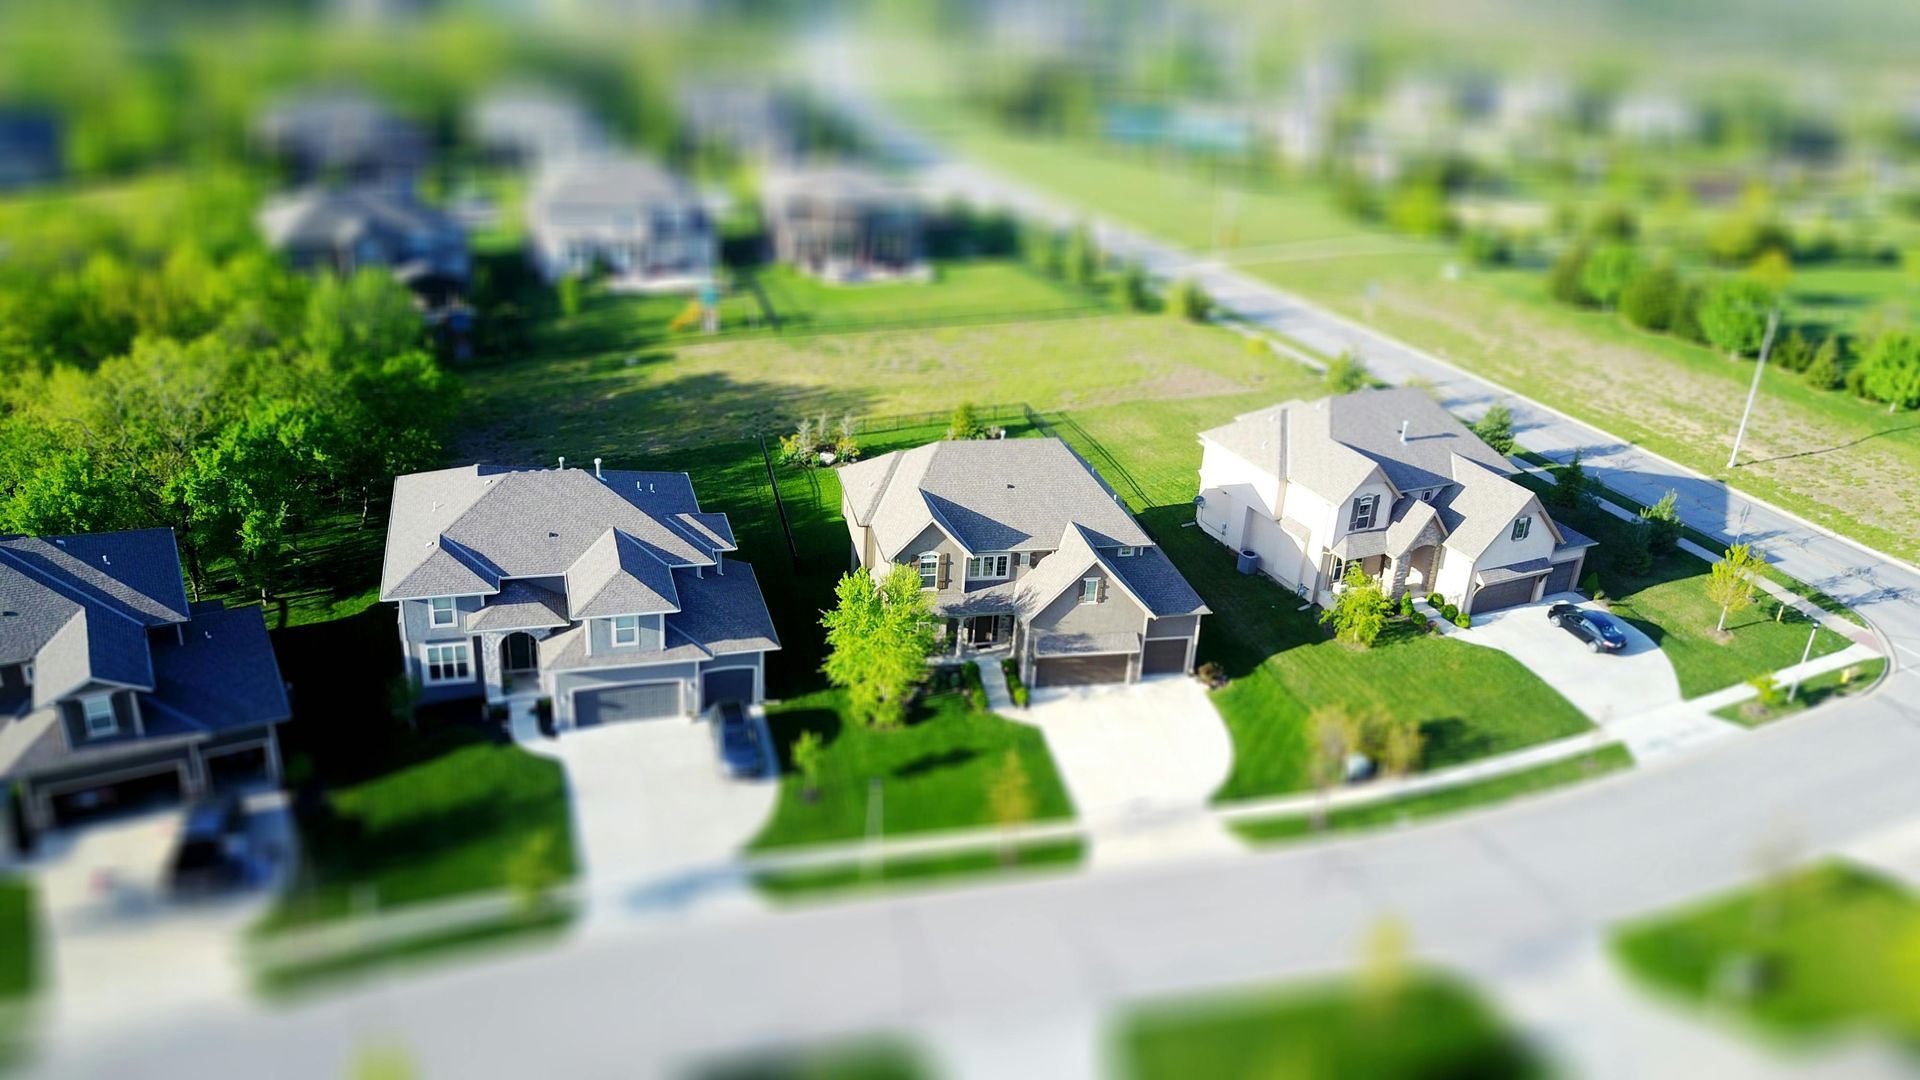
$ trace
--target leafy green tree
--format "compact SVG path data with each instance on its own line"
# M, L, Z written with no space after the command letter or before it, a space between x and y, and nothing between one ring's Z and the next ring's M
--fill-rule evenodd
M1581 270L1581 287L1585 294L1602 308L1613 308L1628 285L1642 268L1642 261L1637 251L1629 244L1615 242L1601 245L1591 253Z
M1808 384L1818 389L1831 390L1838 388L1843 384L1846 372L1843 361L1840 342L1838 336L1829 336L1820 345L1813 355L1804 373L1804 378Z
M1331 605L1320 615L1320 622L1333 628L1336 639L1359 648L1371 647L1385 627L1392 607L1379 582L1368 576L1356 563L1347 567L1345 578Z
M1489 407L1480 419L1471 428L1474 434L1503 456L1512 453L1514 446L1513 423L1510 409L1503 403L1495 403Z
M1377 757L1383 772L1392 777L1402 777L1418 769L1425 745L1423 732L1417 722L1409 718L1392 718L1381 736Z
M1675 550L1682 535L1682 523L1677 511L1677 492L1670 489L1655 504L1640 508L1639 517L1648 525L1648 545L1651 551L1663 554Z
M1859 371L1862 389L1871 397L1887 404L1889 413L1901 408L1920 408L1920 335L1905 330L1888 330L1874 338L1862 358Z
M945 438L957 440L968 440L985 438L988 433L987 425L979 419L975 406L970 402L963 401L954 408L950 416L950 421Z
M1635 239L1638 233L1638 219L1631 209L1618 203L1609 203L1597 212L1589 228L1590 235L1603 242L1629 243Z
M1211 298L1198 282L1190 278L1182 278L1174 283L1169 293L1169 310L1176 316L1185 320L1197 322L1206 320L1211 313L1213 305Z
M389 357L421 348L424 326L410 294L387 273L369 267L343 280L329 275L318 278L306 306L305 347L318 357L342 364L377 363Z
M904 721L909 696L928 677L927 660L936 645L932 609L915 567L896 564L879 580L863 569L843 575L836 589L837 607L823 614L828 656L822 669L832 685L848 690L850 712L855 721L869 727L892 728Z
M1088 286L1095 284L1100 276L1101 253L1091 229L1083 223L1075 225L1068 233L1063 259L1068 279L1077 285Z
M1706 587L1708 598L1721 610L1716 632L1724 634L1727 617L1743 610L1753 602L1756 588L1756 576L1764 561L1748 544L1737 544L1725 549L1722 559L1711 566Z
M802 792L804 797L810 800L818 798L825 753L823 741L817 731L805 730L795 741L792 748L792 760L802 779Z
M1813 349L1800 329L1796 327L1783 338L1777 340L1770 357L1770 362L1785 370L1797 373L1804 373L1813 359Z
M1764 336L1769 311L1775 303L1774 294L1758 281L1742 277L1730 277L1717 282L1707 292L1698 314L1700 326L1708 342L1721 351L1737 358L1757 352Z
M1140 262L1129 262L1122 274L1120 288L1122 301L1127 310L1137 312L1149 310L1152 303L1151 291L1146 269Z
M572 319L579 315L583 306L584 283L579 274L568 272L559 278L556 284L557 298L563 318Z
M1700 322L1700 311L1705 302L1706 286L1698 282L1684 282L1679 291L1668 326L1668 332L1680 339L1706 345L1708 340Z
M1669 264L1658 263L1640 267L1619 295L1618 309L1622 317L1632 325L1645 330L1662 331L1670 327L1681 299L1684 287L1679 275Z
M1572 458L1555 472L1554 484L1548 493L1548 501L1559 507L1574 508L1584 505L1591 499L1590 482L1583 464L1581 451L1577 449Z
M1768 248L1757 256L1747 270L1748 275L1776 295L1783 294L1792 280L1792 260L1783 248Z
M1417 236L1432 237L1447 235L1453 231L1455 223L1447 202L1445 193L1438 183L1430 181L1413 181L1402 186L1389 198L1386 208L1387 224L1397 231Z
M1341 354L1328 363L1324 376L1324 381L1331 392L1335 394L1351 393L1365 388L1371 383L1371 375L1361 360L1349 351Z
M1549 267L1546 282L1548 295L1558 302L1575 306L1589 306L1594 302L1585 285L1585 269L1591 250L1583 244L1571 246L1561 253Z
M314 438L313 412L303 403L271 399L251 402L245 412L194 451L192 468L183 481L184 496L203 536L205 550L229 557L242 577L266 599L293 526L315 507L311 478L319 471L319 456L324 453Z

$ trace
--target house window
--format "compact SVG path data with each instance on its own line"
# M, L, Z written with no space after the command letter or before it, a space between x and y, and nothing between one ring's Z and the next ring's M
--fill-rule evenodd
M1082 604L1095 604L1099 603L1100 581L1099 577L1088 577L1083 579L1078 602Z
M457 612L455 599L451 597L434 597L429 600L430 618L430 627L443 628L455 625Z
M1364 531L1374 527L1379 498L1376 494L1355 498L1349 527L1349 531Z
M614 616L610 621L612 626L612 644L617 647L638 645L640 638L639 616L635 615Z
M426 683L433 684L461 681L470 678L469 648L464 642L455 644L431 645L426 648Z
M940 561L940 555L936 552L930 552L919 555L917 563L922 589L936 589L938 585L938 577Z
M1425 502L1431 502L1435 493L1434 489L1426 489L1421 492L1421 499Z
M116 733L119 727L110 696L98 696L82 700L86 734L90 738L104 737Z
M999 554L974 557L968 560L967 572L969 580L1001 580L1009 577L1010 556L1006 554Z
M1348 567L1348 561L1334 555L1331 559L1330 571L1331 580L1337 583L1345 580Z
M1531 518L1522 516L1514 521L1510 538L1514 541L1524 540L1529 535Z
M1136 548L1132 546L1122 546L1118 548L1117 553L1119 557L1131 557L1136 554Z

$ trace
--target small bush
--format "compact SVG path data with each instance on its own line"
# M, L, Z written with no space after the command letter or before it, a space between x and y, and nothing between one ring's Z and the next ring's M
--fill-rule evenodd
M1001 665L1004 677L1009 689L1009 694L1016 707L1026 708L1030 701L1030 691L1021 678L1019 672L1019 665L1016 660L1009 658L1002 661Z
M1550 267L1547 277L1547 289L1550 297L1559 302L1575 306L1591 306L1593 299L1586 289L1584 282L1585 271L1590 252L1585 245L1570 247L1558 257Z
M1209 661L1199 665L1196 670L1196 676L1203 684L1212 689L1217 689L1225 686L1228 681L1223 666L1216 661Z
M1441 611L1442 617L1449 621L1457 622L1461 612L1455 604L1447 603L1442 606Z
M1399 604L1399 612L1402 617L1412 617L1414 613L1414 605L1413 598L1411 593L1402 593Z
M1213 307L1212 299L1202 286L1190 278L1183 278L1173 284L1168 297L1168 308L1171 313L1186 320L1198 322L1206 320L1211 314Z
M1323 378L1330 391L1336 394L1350 393L1366 388L1371 381L1370 373L1362 361L1350 352L1344 352L1329 363Z
M1470 618L1468 614L1463 612L1459 612L1453 618L1453 624L1460 628L1470 628Z
M1437 610L1442 608L1445 604L1444 596L1436 591L1429 594L1426 599L1429 605Z

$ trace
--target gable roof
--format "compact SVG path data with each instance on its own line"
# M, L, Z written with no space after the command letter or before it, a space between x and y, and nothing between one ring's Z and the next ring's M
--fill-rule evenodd
M643 214L653 209L696 202L694 192L687 183L655 161L637 156L598 155L567 158L544 170L530 201L536 215L550 225L597 225L622 213L639 215L629 227L644 230L650 226Z
M1476 557L1502 535L1515 517L1531 508L1545 518L1557 541L1564 538L1530 489L1463 457L1455 456L1449 464L1449 473L1456 485L1435 500L1435 508L1447 531L1446 546Z
M360 237L374 235L406 240L423 234L441 242L464 238L460 227L448 215L416 201L372 187L338 188L311 187L269 200L258 215L258 225L269 245L277 249L322 247L333 249L351 246Z
M969 553L1055 549L1068 526L1081 525L1096 546L1146 546L1153 543L1094 470L1061 440L1048 439L948 440L885 455L841 469L842 487L856 524L873 527L882 557L889 561L930 525L937 525Z
M733 535L724 515L701 513L686 474L606 470L599 476L581 469L552 470L469 466L396 477L381 588L383 601L449 595L491 595L509 578L566 576L592 552L579 574L599 592L620 572L626 575L622 590L650 589L656 599L670 599L671 584L657 576L661 567L712 565L719 552L734 550Z
M188 605L171 529L150 529L55 537L0 537L0 664L35 663L33 703L43 705L93 680L150 689L154 676L146 629L188 620Z
M1205 604L1158 546L1139 547L1132 556L1121 557L1094 546L1097 538L1079 525L1068 525L1056 550L1018 581L1015 603L1023 616L1035 615L1069 589L1074 588L1096 566L1106 571L1107 575L1155 618L1207 612Z

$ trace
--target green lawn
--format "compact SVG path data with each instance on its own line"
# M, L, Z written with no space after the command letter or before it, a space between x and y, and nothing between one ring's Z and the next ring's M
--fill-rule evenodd
M1072 412L1060 430L1117 488L1213 611L1203 622L1199 660L1220 662L1233 681L1214 696L1235 743L1235 768L1217 798L1229 800L1299 791L1309 786L1305 720L1314 708L1328 705L1378 709L1419 722L1428 743L1423 765L1438 767L1579 733L1590 726L1571 704L1513 659L1501 653L1396 626L1371 650L1356 650L1331 641L1297 597L1265 577L1245 577L1235 571L1234 554L1190 525L1201 453L1195 433L1262 404L1318 392L1320 384L1306 369L1274 363L1275 384L1268 393L1178 402L1149 401Z
M866 889L930 883L951 883L1023 871L1068 868L1084 860L1084 844L1077 840L1025 844L1009 851L987 850L943 855L881 859L871 866L856 862L830 868L768 872L756 875L755 883L762 893L781 901L796 901Z
M784 266L770 266L750 275L776 316L782 331L835 331L878 327L976 321L1008 322L1041 317L1098 312L1110 306L1104 290L1086 290L1043 276L1020 262L1007 260L976 260L937 264L930 282L905 281L854 285L828 284ZM741 292L753 291L743 281Z
M32 995L38 984L40 959L34 889L31 883L23 878L0 875L0 1008L23 1001Z
M1141 1008L1122 1019L1115 1041L1120 1074L1132 1080L1224 1080L1284 1077L1305 1080L1470 1077L1482 1079L1543 1076L1544 1067L1481 998L1456 979L1414 972L1401 985L1371 986L1354 979L1213 998L1171 1001Z
M449 933L435 933L396 944L340 953L318 961L259 969L255 985L267 996L278 998L297 997L338 988L344 984L398 972L423 970L450 959L473 960L479 953L512 951L552 942L564 934L574 921L571 909L559 908L546 911L532 911Z
M328 813L304 818L302 860L293 887L261 923L265 933L347 916L364 905L382 910L509 887L508 863L540 835L551 836L548 858L551 871L563 880L572 876L575 865L564 770L558 763L515 747L486 741L462 728L421 737L406 759L378 775L327 792Z
M1803 680L1793 701L1769 708L1762 706L1756 699L1716 709L1715 716L1751 727L1762 725L1815 707L1827 701L1860 692L1876 684L1886 668L1886 659L1877 658Z
M880 797L877 828L887 836L992 825L989 789L1011 750L1026 774L1032 799L1032 821L1071 817L1072 806L1038 730L988 713L973 711L959 693L933 693L900 730L880 731L861 727L847 718L842 692L824 691L769 706L768 717L785 772L775 813L748 847L753 850L861 839L868 834L872 796ZM803 731L817 731L826 747L819 797L809 802L790 758L790 747Z
M1616 743L1571 758L1451 788L1357 806L1332 808L1327 816L1324 831L1337 832L1390 826L1496 804L1631 768L1634 764L1630 752ZM1317 833L1312 814L1238 821L1231 826L1242 838L1255 843L1273 843L1311 836Z
M1718 1009L1769 1032L1792 1037L1814 1037L1865 1028L1890 1035L1911 1048L1920 1048L1920 963L1915 963L1915 943L1920 941L1920 901L1889 880L1842 863L1829 863L1794 873L1786 878L1623 927L1614 938L1615 953L1630 972L1656 990L1688 1002Z

